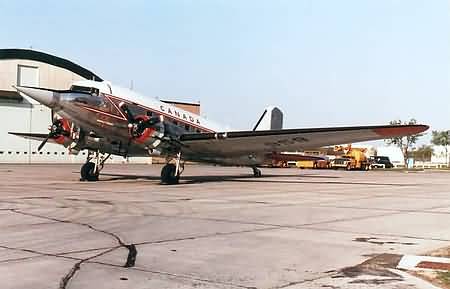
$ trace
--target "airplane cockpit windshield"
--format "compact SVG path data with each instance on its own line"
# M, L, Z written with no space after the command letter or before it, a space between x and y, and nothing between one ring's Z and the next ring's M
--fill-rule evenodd
M97 88L72 85L70 89L71 93L66 100L77 103L92 106L99 106L103 102L100 96L99 95L99 89Z
M80 86L76 85L72 85L70 89L70 90L74 92L78 92L90 94L99 95L99 90L98 88L90 87Z
M116 115L120 115L120 113L110 100L106 98L104 94L100 92L98 88L73 85L70 90L73 92L70 101L80 104L88 105L89 106L94 107L104 112Z

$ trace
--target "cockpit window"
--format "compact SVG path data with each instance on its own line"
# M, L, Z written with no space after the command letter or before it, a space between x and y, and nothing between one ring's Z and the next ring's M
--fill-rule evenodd
M71 91L77 92L86 93L98 96L99 94L99 89L97 88L91 87L87 87L75 85L72 85L71 87Z

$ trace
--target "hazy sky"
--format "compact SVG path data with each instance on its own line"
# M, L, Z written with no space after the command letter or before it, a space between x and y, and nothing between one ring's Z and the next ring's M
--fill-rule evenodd
M168 99L201 102L203 112L208 118L242 129L251 128L267 105L277 105L285 112L285 127L308 127L342 125L384 124L393 119L408 119L413 117L435 129L450 129L450 5L448 0L340 0L294 0L290 1L230 0L93 1L18 1L0 0L0 47L5 48L33 48L69 59L92 70L103 78L127 87L133 79L135 90L147 95Z

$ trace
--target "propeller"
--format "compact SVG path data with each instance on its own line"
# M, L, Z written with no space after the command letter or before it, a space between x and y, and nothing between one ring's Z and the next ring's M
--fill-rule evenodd
M133 114L127 105L123 102L119 103L119 107L123 112L128 122L129 122L128 126L130 129L131 135L136 138L140 136L144 133L145 129L154 127L154 126L162 121L161 117L141 117L143 116L134 117Z
M62 119L56 119L52 124L50 128L50 131L46 138L42 141L38 148L38 152L39 151L43 148L50 138L55 138L59 136L70 136L70 132L66 131L63 126L63 122Z

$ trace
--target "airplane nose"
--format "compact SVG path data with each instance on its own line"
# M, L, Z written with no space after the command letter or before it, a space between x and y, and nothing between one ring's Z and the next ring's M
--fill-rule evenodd
M56 92L51 90L37 88L25 87L18 86L14 88L19 92L24 94L29 97L46 106L52 108L58 103L59 97L59 93Z

